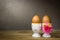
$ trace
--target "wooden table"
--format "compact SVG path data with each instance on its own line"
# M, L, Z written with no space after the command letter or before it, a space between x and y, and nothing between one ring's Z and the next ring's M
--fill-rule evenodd
M50 38L42 38L44 37L37 38L33 38L32 35L33 32L30 30L11 30L7 31L0 31L0 40L60 40L60 31L54 31L51 35L53 36ZM40 34L42 35L43 33L41 30Z

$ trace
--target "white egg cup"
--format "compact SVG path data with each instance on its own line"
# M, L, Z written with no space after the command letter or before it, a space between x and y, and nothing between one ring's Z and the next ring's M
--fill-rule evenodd
M48 38L52 37L51 36L50 33L45 33L41 36Z
M41 23L36 24L38 23L32 23L32 30L34 33L33 32L32 37L41 37L40 33L39 35L41 28Z

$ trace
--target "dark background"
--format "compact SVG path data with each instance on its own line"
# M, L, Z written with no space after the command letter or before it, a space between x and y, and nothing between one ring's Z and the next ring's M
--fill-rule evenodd
M60 29L60 3L59 5L60 1L56 0L0 0L0 30L27 30L31 29L31 20L32 18L35 14L40 15L41 18L41 20L44 15L49 15L51 18L54 28L54 29L58 29L56 30Z

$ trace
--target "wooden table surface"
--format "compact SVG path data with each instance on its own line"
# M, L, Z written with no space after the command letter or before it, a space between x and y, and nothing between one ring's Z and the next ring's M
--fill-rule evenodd
M51 35L53 36L50 38L42 38L44 37L37 38L33 38L32 35L33 32L30 30L12 30L8 31L0 31L0 40L60 40L60 31L54 31ZM41 30L40 34L42 35L43 33Z

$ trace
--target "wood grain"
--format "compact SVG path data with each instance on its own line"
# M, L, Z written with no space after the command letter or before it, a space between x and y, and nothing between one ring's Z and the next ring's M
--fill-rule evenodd
M53 36L50 38L42 38L44 37L37 38L33 38L32 36L33 32L30 30L11 30L7 31L0 31L0 40L60 40L60 31L54 31L51 35ZM42 35L43 33L41 30L40 34Z

